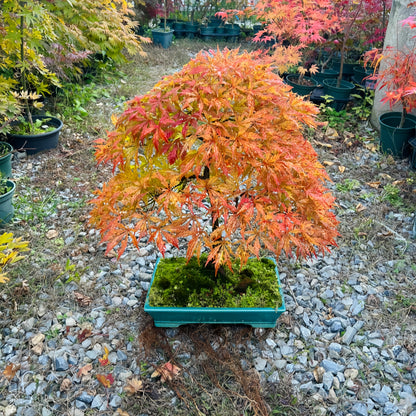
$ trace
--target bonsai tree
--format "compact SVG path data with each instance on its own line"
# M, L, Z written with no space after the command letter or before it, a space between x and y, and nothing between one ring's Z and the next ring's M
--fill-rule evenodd
M313 148L303 135L304 126L316 127L317 108L290 91L270 65L259 59L258 54L225 49L200 53L179 72L164 78L148 94L129 100L125 111L115 121L115 129L97 143L96 156L99 163L112 163L114 175L95 195L90 223L101 231L102 242L107 244L107 252L116 248L120 257L129 242L138 247L141 238L148 237L164 256L167 243L177 247L181 238L187 245L186 257L199 256L204 249L208 253L207 264L214 264L216 273L224 264L231 268L231 258L236 257L244 265L250 256L260 256L263 248L278 257L282 251L302 257L325 251L335 242L337 221L333 212L334 199L323 184L328 177Z
M401 119L398 127L402 128L405 122L406 115L416 108L416 35L414 38L412 47L408 47L401 50L391 46L386 46L384 50L374 49L365 54L365 63L371 63L374 69L373 75L369 79L377 80L375 88L384 90L385 94L381 101L383 103L389 103L391 109L397 104L400 104L402 109ZM409 25L411 29L416 28L416 22L415 17L411 16L401 22L403 26ZM382 61L384 65L380 67Z

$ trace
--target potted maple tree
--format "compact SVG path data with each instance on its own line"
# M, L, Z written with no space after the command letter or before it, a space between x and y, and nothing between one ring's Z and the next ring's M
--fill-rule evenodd
M416 37L415 35L412 47L407 47L403 50L399 50L395 47L389 46L385 47L383 51L376 49L371 50L365 54L365 63L371 63L374 69L373 75L367 78L372 80L376 80L375 88L385 90L385 95L381 100L381 102L390 104L390 109L397 105L401 106L401 111L391 111L381 114L379 118L380 128L380 143L382 151L402 158L408 156L410 152L409 140L415 137L416 120L416 116L410 114L416 107ZM416 28L416 22L412 16L401 22L404 25L409 24L411 29ZM379 65L383 62L382 68Z
M117 248L120 257L130 242L139 249L142 237L154 242L163 257L168 244L186 250L186 259L181 262L196 269L198 264L212 274L188 278L189 267L184 272L181 264L169 265L172 260L166 259L172 275L158 275L160 261L153 277L145 308L154 318L156 326L174 326L191 322L245 323L261 327L272 327L285 308L274 261L263 258L247 270L252 257L258 258L269 254L278 258L282 252L300 257L312 255L318 250L324 252L335 242L337 221L332 210L334 199L324 184L328 177L313 148L303 135L304 125L316 127L316 107L290 91L289 87L258 54L225 49L220 51L201 52L180 71L164 78L149 92L128 102L125 111L115 120L115 129L97 143L96 156L98 162L112 163L114 175L93 198L90 224L101 231L102 243L107 243L107 251ZM227 302L228 307L218 307L211 299L216 295ZM262 281L263 267L273 272L272 281ZM245 298L257 289L254 301ZM169 297L171 304L162 303ZM260 275L254 272L260 267Z
M165 49L169 48L172 42L173 38L174 31L167 24L167 19L168 7L167 0L164 0L161 8L162 10L162 16L163 26L152 29L152 36L154 44L162 46Z

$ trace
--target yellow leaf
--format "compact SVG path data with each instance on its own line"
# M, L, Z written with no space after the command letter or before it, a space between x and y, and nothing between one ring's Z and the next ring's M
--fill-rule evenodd
M323 161L323 165L327 166L331 166L334 165L334 162L330 161Z
M121 410L123 409L118 408L117 411L117 413L121 416L130 416L128 412Z
M346 168L344 167L346 166L339 166L338 168L340 172L340 173L344 173Z

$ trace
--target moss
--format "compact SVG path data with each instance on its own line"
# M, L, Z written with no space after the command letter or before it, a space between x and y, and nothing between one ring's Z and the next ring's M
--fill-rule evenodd
M201 256L200 263L194 257L187 264L185 258L160 259L149 295L149 302L151 306L187 307L266 307L279 308L282 303L275 270L275 264L272 260L265 258L259 259L250 259L244 267L240 269L240 264L238 260L233 261L233 273L226 267L215 276L214 268L209 265L205 268L206 256Z

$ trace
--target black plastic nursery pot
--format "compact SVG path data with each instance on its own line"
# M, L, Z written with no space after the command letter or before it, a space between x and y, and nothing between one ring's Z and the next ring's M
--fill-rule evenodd
M298 83L298 81L299 75L295 74L291 74L286 76L286 83L293 87L291 92L294 92L302 96L306 96L312 93L313 90L318 86L318 82L312 78L306 77L302 78L307 81L313 85L302 85Z
M6 142L0 142L0 148L3 152L3 156L0 156L0 171L1 177L6 178L12 177L11 176L11 161L13 148L12 145Z
M159 45L163 47L162 48L166 49L170 47L172 43L174 31L172 30L171 30L167 32L159 30L152 30L152 34L153 42L155 45Z
M348 63L344 62L343 67L343 76L342 76L344 80L349 80L354 73L354 67L358 64L356 63ZM332 65L334 70L338 71L338 73L340 72L341 64L342 63L338 60L334 60Z
M386 153L399 158L405 158L410 155L411 147L409 143L410 140L415 137L416 127L416 116L409 114L406 115L405 122L402 128L398 128L401 118L401 112L389 112L383 114L379 117L380 129L380 145L382 153Z
M339 72L333 69L327 68L329 69L325 69L321 72L316 73L312 75L312 78L316 81L317 81L319 85L323 85L323 81L326 79L335 79L338 77L339 73Z
M13 217L14 213L14 209L12 201L15 190L16 184L12 181L8 180L6 184L10 190L6 193L0 196L0 226L11 221Z
M40 134L26 135L7 133L7 138L10 144L17 150L24 150L29 155L35 154L39 152L52 149L58 147L59 135L63 125L62 121L54 117L37 115L32 117L33 121L40 120L45 120L46 125L54 127L54 130Z
M355 88L355 85L345 80L341 80L339 87L337 86L338 80L336 79L325 79L323 82L325 94L331 96L335 100L350 100L350 95Z
M277 267L275 267L276 275L276 284L279 288L282 304L274 308L270 307L237 307L233 308L217 307L173 307L151 306L149 302L149 294L152 288L160 258L159 258L156 263L146 300L144 310L153 317L155 327L176 327L187 324L242 324L249 325L256 328L271 328L275 327L279 316L286 310ZM276 266L276 263L273 258L272 260Z
M411 148L410 165L412 170L416 170L416 137L408 141Z

